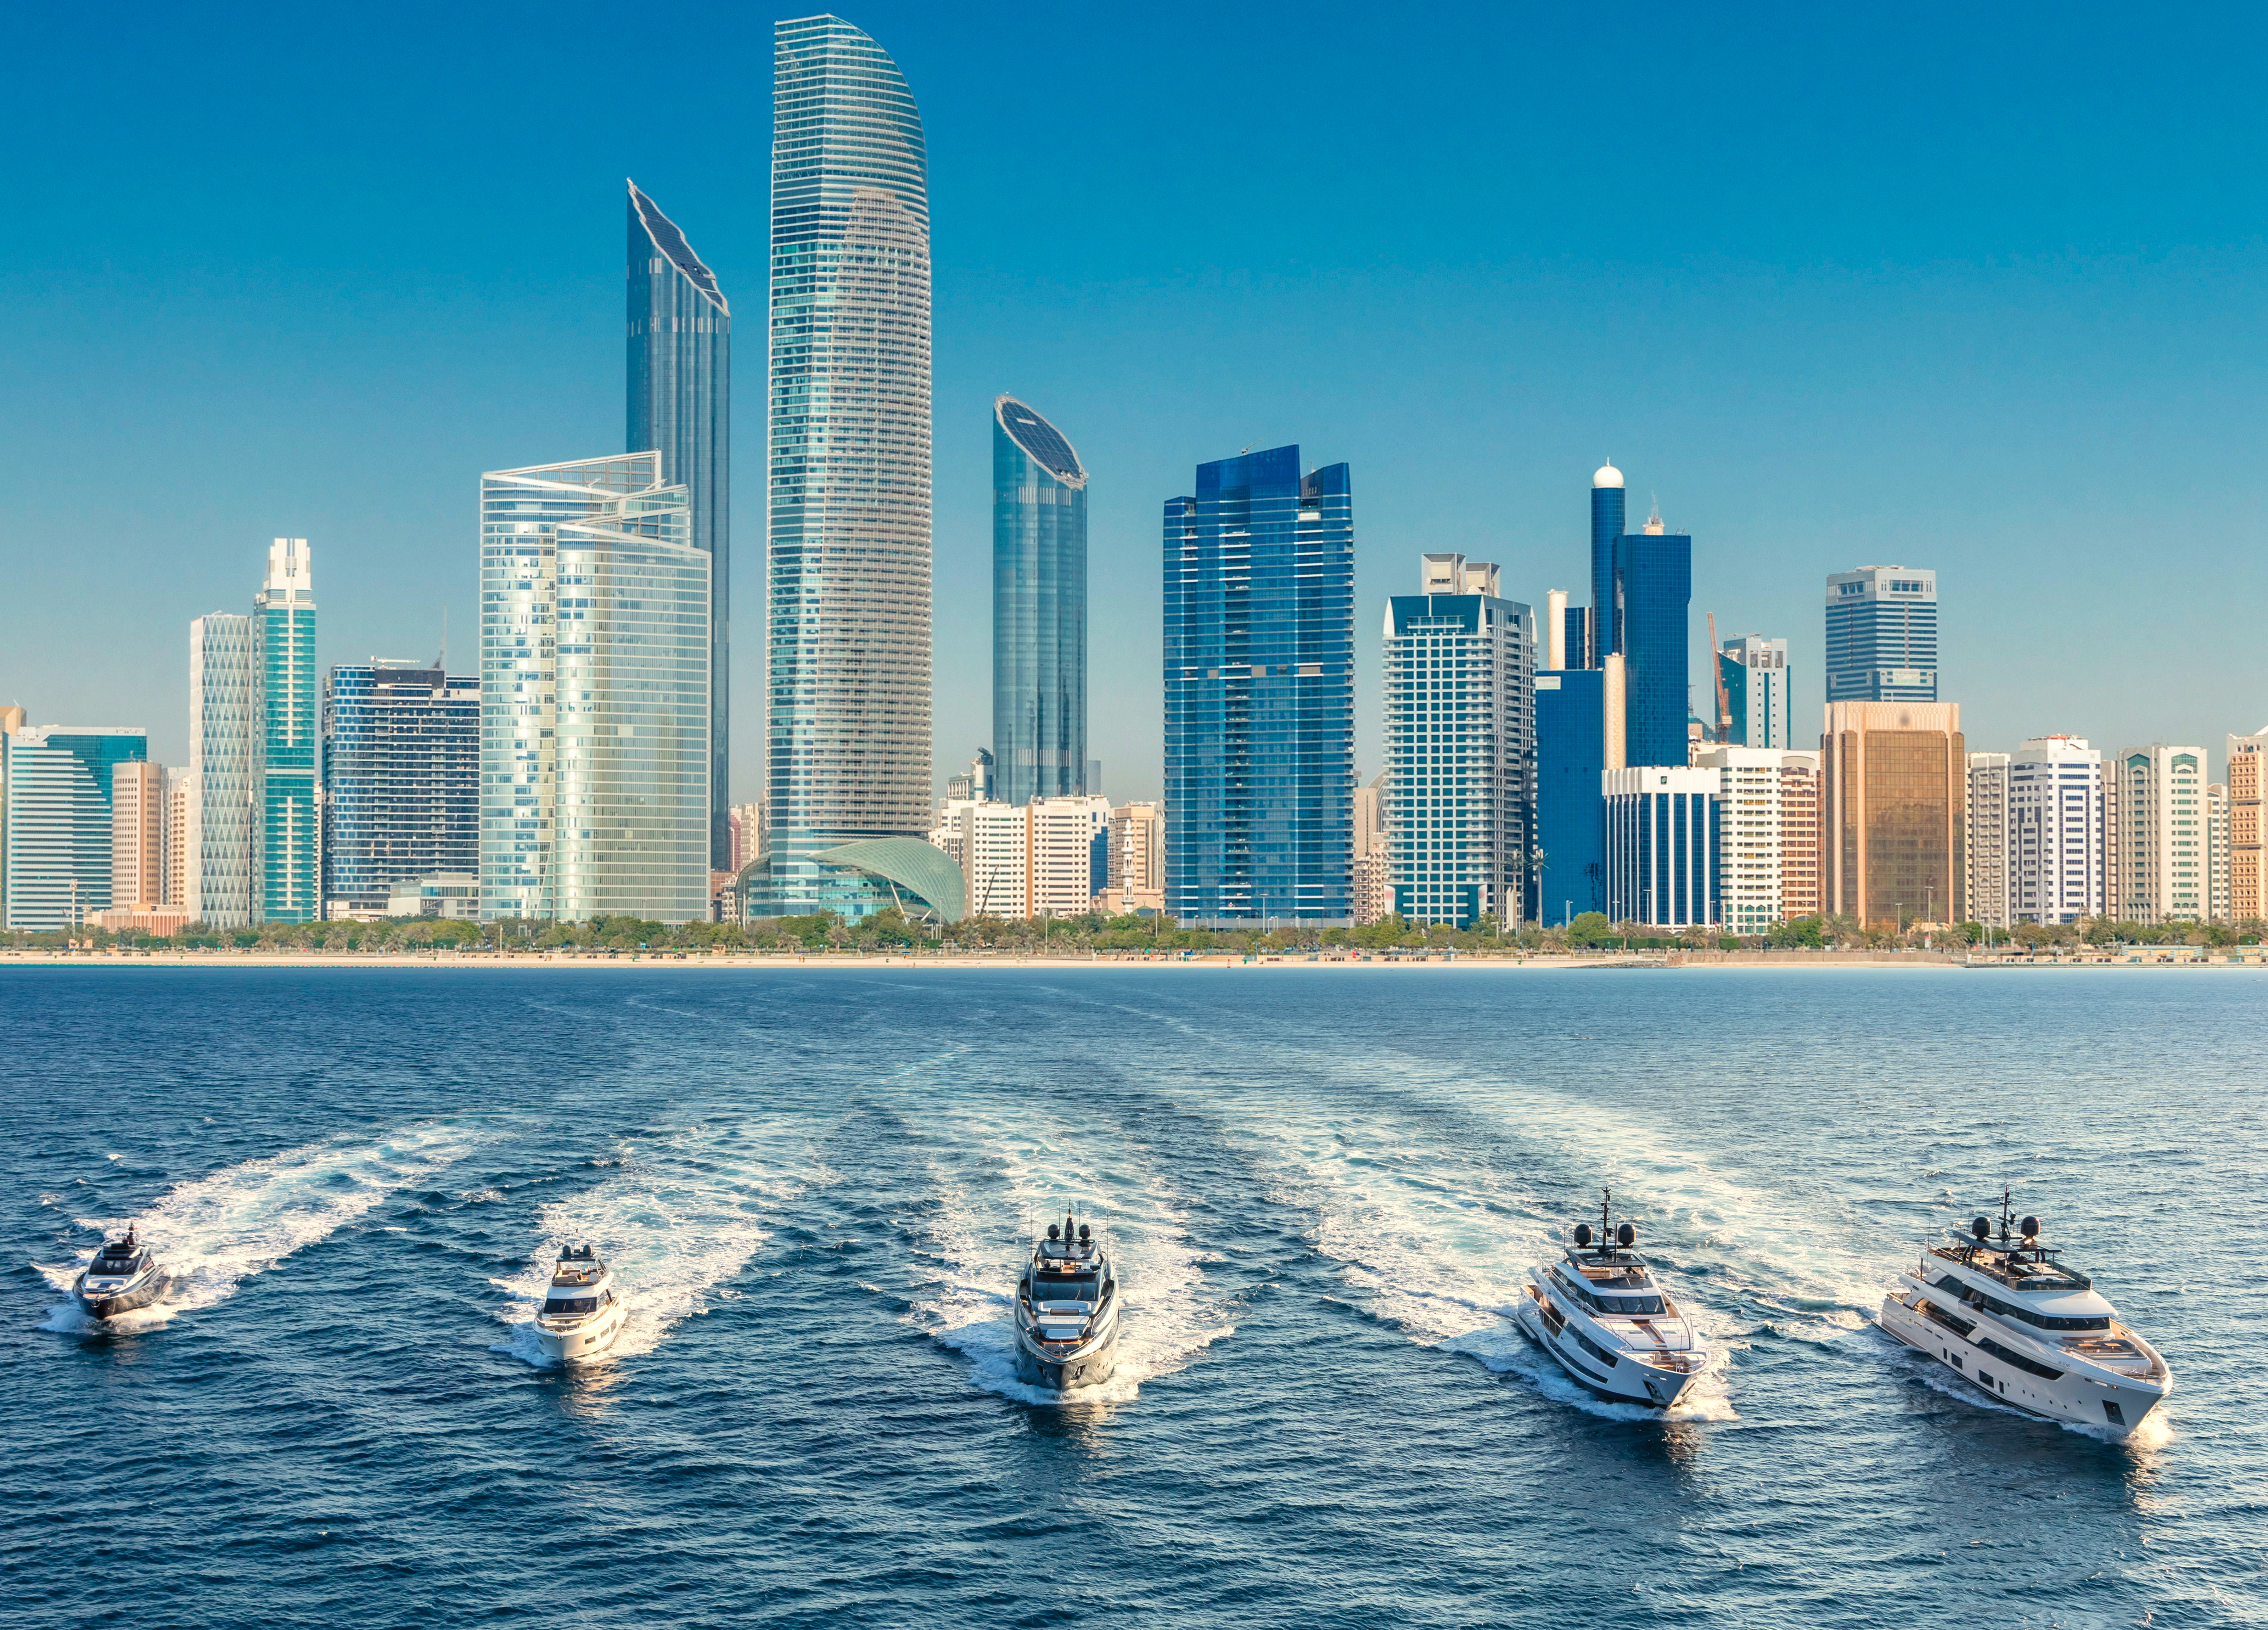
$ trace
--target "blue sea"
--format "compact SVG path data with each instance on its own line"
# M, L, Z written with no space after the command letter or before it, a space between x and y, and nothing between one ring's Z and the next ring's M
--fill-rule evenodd
M10 1625L1079 1626L2199 1626L2268 1621L2268 1386L2262 1326L2268 975L2203 971L706 970L1 969L0 1558ZM1988 1208L2004 1185L2170 1361L2177 1390L2133 1441L2112 1442L1986 1404L1874 1328L1884 1287L1920 1244ZM1608 1187L1725 1355L1693 1403L1668 1417L1588 1401L1506 1318L1528 1269ZM1070 1207L1098 1227L1122 1264L1127 1324L1118 1376L1074 1405L1043 1400L1012 1378L1005 1301L1031 1231ZM612 1357L577 1371L540 1362L524 1328L558 1241L586 1236L615 1261L633 1312ZM112 1333L86 1328L62 1291L105 1233L134 1220L184 1281L175 1305Z

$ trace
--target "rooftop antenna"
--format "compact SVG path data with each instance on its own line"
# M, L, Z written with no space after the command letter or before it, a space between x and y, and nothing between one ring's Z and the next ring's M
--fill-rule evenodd
M435 665L446 677L446 666L447 634L448 618L447 608L445 603L443 611L439 654Z

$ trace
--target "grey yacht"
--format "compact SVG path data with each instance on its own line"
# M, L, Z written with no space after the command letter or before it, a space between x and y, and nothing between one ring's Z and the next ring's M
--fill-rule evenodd
M1061 1393L1103 1383L1114 1373L1122 1303L1112 1263L1087 1224L1076 1224L1068 1212L1062 1225L1049 1223L1045 1239L1038 1243L1018 1285L1015 1311L1019 1377L1027 1384Z

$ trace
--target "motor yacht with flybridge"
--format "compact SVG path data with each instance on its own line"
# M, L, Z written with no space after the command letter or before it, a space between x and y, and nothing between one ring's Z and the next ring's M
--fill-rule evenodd
M626 1318L626 1307L616 1289L610 1267L590 1244L563 1245L534 1327L536 1344L544 1355L568 1363L597 1357L614 1343Z
M1049 1223L1045 1239L1039 1242L1018 1286L1015 1309L1019 1377L1027 1384L1062 1393L1102 1383L1113 1374L1120 1324L1121 1300L1113 1267L1088 1223L1077 1224L1068 1212L1062 1225Z
M73 1300L85 1313L97 1319L106 1319L151 1305L161 1298L170 1287L170 1277L158 1261L153 1252L141 1244L132 1225L122 1240L108 1240L72 1285Z
M1979 1215L1966 1236L1928 1248L1885 1299L1879 1321L1882 1328L2003 1404L2047 1418L2123 1435L2132 1432L2172 1389L2170 1369L2157 1351L2118 1320L2116 1310L2086 1275L2057 1260L2059 1250L2043 1245L2040 1219L2029 1215L2015 1222L2007 1190L1998 1221Z
M1597 1230L1580 1223L1557 1261L1538 1265L1514 1310L1514 1322L1552 1356L1569 1377L1596 1397L1610 1401L1667 1410L1683 1399L1709 1365L1711 1349L1688 1313L1659 1283L1647 1259L1635 1250L1636 1229L1628 1220L1610 1228L1611 1192L1605 1193Z

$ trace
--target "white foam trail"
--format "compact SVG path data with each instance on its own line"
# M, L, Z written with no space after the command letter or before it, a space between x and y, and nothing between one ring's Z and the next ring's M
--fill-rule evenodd
M173 1281L163 1303L102 1323L110 1331L130 1332L164 1324L179 1311L213 1305L233 1293L242 1282L355 1221L398 1190L419 1185L503 1134L488 1125L436 1121L418 1123L372 1139L342 1134L227 1168L175 1187L132 1218L76 1219L82 1226L114 1236L131 1224L155 1252ZM96 1250L89 1246L68 1267L34 1265L54 1288L65 1294ZM51 1310L43 1327L81 1332L97 1325L69 1303Z
M1182 1199L1108 1132L1089 1124L1072 1128L1021 1105L961 1118L947 1136L959 1149L985 1149L990 1192L979 1198L954 1171L932 1163L943 1202L928 1238L916 1252L933 1263L928 1280L915 1286L908 1319L969 1361L972 1378L983 1389L1035 1405L1113 1405L1133 1400L1144 1382L1178 1370L1235 1328L1206 1291L1203 1264L1211 1259L1189 1240ZM1016 1339L1009 1296L1029 1251L1026 1218L1039 1224L1069 1203L1094 1222L1116 1268L1123 1303L1115 1369L1109 1381L1065 1396L1027 1384L1016 1377Z
M491 1281L510 1300L495 1312L510 1332L495 1347L542 1367L555 1363L534 1345L533 1322L562 1244L593 1243L614 1270L618 1291L629 1305L622 1332L604 1356L610 1359L652 1352L679 1323L739 1294L726 1285L770 1236L765 1222L825 1173L804 1134L736 1121L723 1126L699 1125L653 1138L626 1141L615 1154L609 1176L592 1188L544 1207L535 1221L543 1243L514 1277Z

